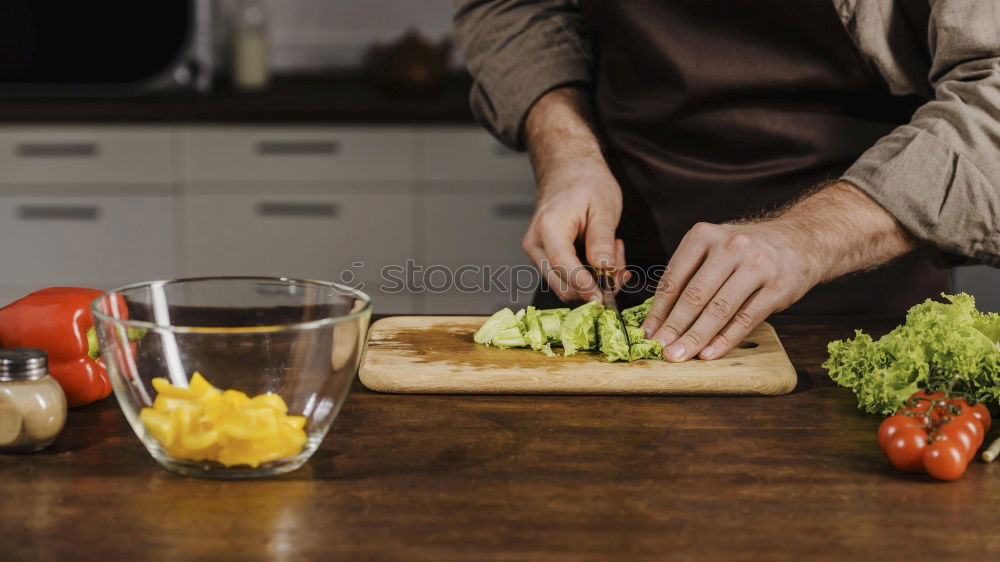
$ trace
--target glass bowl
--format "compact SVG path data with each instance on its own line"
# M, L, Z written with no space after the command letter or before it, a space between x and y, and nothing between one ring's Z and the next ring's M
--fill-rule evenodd
M109 291L94 301L92 310L101 351L117 399L131 427L154 459L167 469L185 475L222 478L248 478L280 474L301 467L319 447L347 396L364 348L371 311L370 297L360 291L330 282L263 277L218 277L146 282ZM287 406L287 414L281 414L274 397L253 399L265 394L277 394ZM207 391L201 380L192 380L198 372L217 390ZM185 402L167 400L168 394L191 399ZM269 403L276 414L260 411ZM286 428L285 424L303 426L300 431ZM281 428L280 439L271 430Z

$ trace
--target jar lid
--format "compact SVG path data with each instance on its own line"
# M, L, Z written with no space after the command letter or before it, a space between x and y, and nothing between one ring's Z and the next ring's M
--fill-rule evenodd
M22 381L39 379L47 375L47 356L45 352L37 349L17 348L0 349L0 381Z

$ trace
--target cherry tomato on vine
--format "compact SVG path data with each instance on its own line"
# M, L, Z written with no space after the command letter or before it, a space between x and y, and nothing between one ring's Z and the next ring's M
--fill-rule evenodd
M975 457L978 448L975 439L965 426L961 424L947 423L942 426L932 437L932 442L941 441L946 441L960 444L964 451L964 457L968 463Z
M992 423L992 417L990 412L983 402L979 402L972 407L972 414L979 420L983 427L985 433L989 433Z
M888 444L893 435L900 429L906 427L912 427L922 429L920 423L912 417L899 414L886 418L881 424L878 431L878 442L881 450L885 452Z
M922 463L930 475L941 480L955 480L964 474L968 463L962 445L954 441L938 440L924 448Z
M982 425L975 416L971 414L962 414L951 419L947 425L958 424L967 428L967 429L974 439L975 448L978 449L982 444L985 438L985 433Z
M899 428L889 440L886 446L885 452L890 462L896 469L906 472L920 472L923 468L923 461L924 451L928 445L928 435L922 428L912 426Z

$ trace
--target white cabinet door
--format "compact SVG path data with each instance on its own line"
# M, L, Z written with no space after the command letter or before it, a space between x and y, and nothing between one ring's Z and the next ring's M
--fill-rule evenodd
M469 182L468 189L485 189L483 182L519 182L533 184L533 175L527 155L507 149L478 126L430 128L423 130L417 138L418 179L429 183L450 182Z
M35 289L59 285L69 285L108 288L113 285L172 277L175 273L173 234L174 202L170 195L146 196L18 196L2 195L0 199L0 258L1 267L0 284L11 290Z
M532 263L521 247L521 240L530 222L533 210L534 201L532 196L520 193L485 193L452 192L448 193L431 193L424 195L422 202L422 221L424 234L422 240L424 265L443 265L453 269L464 265L483 266L509 266Z
M189 192L183 195L181 228L183 270L186 275L257 275L293 277L345 282L379 280L382 267L402 263L414 254L412 193L288 193L276 188L272 193L217 193Z
M132 183L138 188L144 183L169 182L174 180L173 132L164 128L102 127L48 127L20 128L0 127L0 182L40 184L83 184Z
M265 127L188 128L181 136L182 164L185 179L189 181L338 181L348 180L369 181L411 181L414 175L413 132L407 129L377 128Z

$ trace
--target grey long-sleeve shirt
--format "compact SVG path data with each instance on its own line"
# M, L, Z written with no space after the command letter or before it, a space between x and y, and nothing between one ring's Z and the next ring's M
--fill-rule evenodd
M883 78L891 92L898 95L919 95L927 99L908 123L897 128L870 148L841 177L857 186L895 216L910 233L947 253L1000 267L1000 0L830 0L860 53ZM457 38L475 81L470 100L477 119L506 145L522 149L522 130L526 113L538 98L555 87L591 83L593 68L584 20L576 0L456 0L455 25Z

